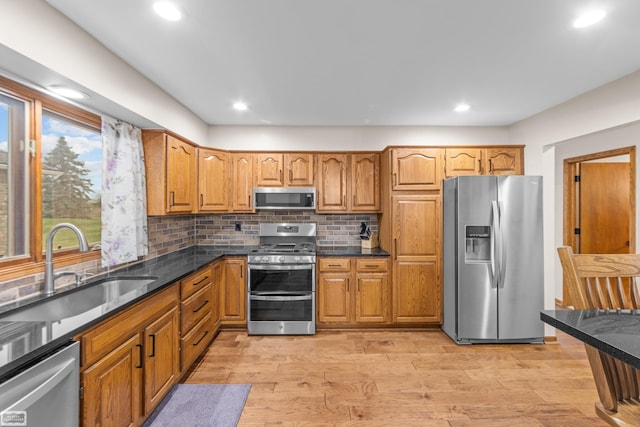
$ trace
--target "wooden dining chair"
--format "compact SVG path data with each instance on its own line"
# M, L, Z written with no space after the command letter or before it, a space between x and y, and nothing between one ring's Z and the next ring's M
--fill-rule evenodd
M640 291L636 278L640 277L640 254L574 254L571 247L559 247L558 251L572 307L576 309L636 309L640 307ZM600 401L595 404L596 413L611 426L640 426L640 371L586 344L585 347Z

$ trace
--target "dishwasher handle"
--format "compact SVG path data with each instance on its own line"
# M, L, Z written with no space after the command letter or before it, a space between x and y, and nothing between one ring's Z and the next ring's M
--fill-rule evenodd
M23 411L30 407L53 389L59 384L66 379L67 376L74 372L76 363L75 358L67 361L57 370L57 372L37 387L31 392L6 408L5 411Z

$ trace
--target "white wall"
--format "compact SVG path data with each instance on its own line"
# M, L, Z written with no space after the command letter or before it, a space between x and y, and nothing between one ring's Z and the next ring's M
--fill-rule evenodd
M555 249L562 244L562 220L563 162L566 158L628 146L637 146L640 141L640 127L637 123L640 119L640 71L638 71L515 124L510 127L510 142L514 144L525 144L525 167L528 174L542 174L545 182L544 206L545 294L545 308L554 309L554 298L562 295L562 273ZM553 333L552 328L547 327L546 335ZM636 184L636 191L640 191L640 185Z
M356 151L381 150L390 145L442 145L509 144L507 127L347 127L338 127L246 126L215 126L210 128L209 145L214 147L238 150L304 150L335 151L352 150Z

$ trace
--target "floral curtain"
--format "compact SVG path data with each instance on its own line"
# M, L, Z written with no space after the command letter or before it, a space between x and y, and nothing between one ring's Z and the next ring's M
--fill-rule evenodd
M103 116L102 121L103 154L102 181L102 267L110 267L126 262L133 261L148 254L146 194L144 159L140 129L123 121Z

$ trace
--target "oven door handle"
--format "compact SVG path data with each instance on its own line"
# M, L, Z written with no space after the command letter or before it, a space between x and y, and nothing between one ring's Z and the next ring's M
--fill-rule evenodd
M312 294L308 293L298 295L294 295L288 294L287 295L267 293L259 293L255 294L251 293L250 296L250 300L263 301L297 301L312 300Z
M314 268L316 264L249 264L248 267L249 270L310 270Z

